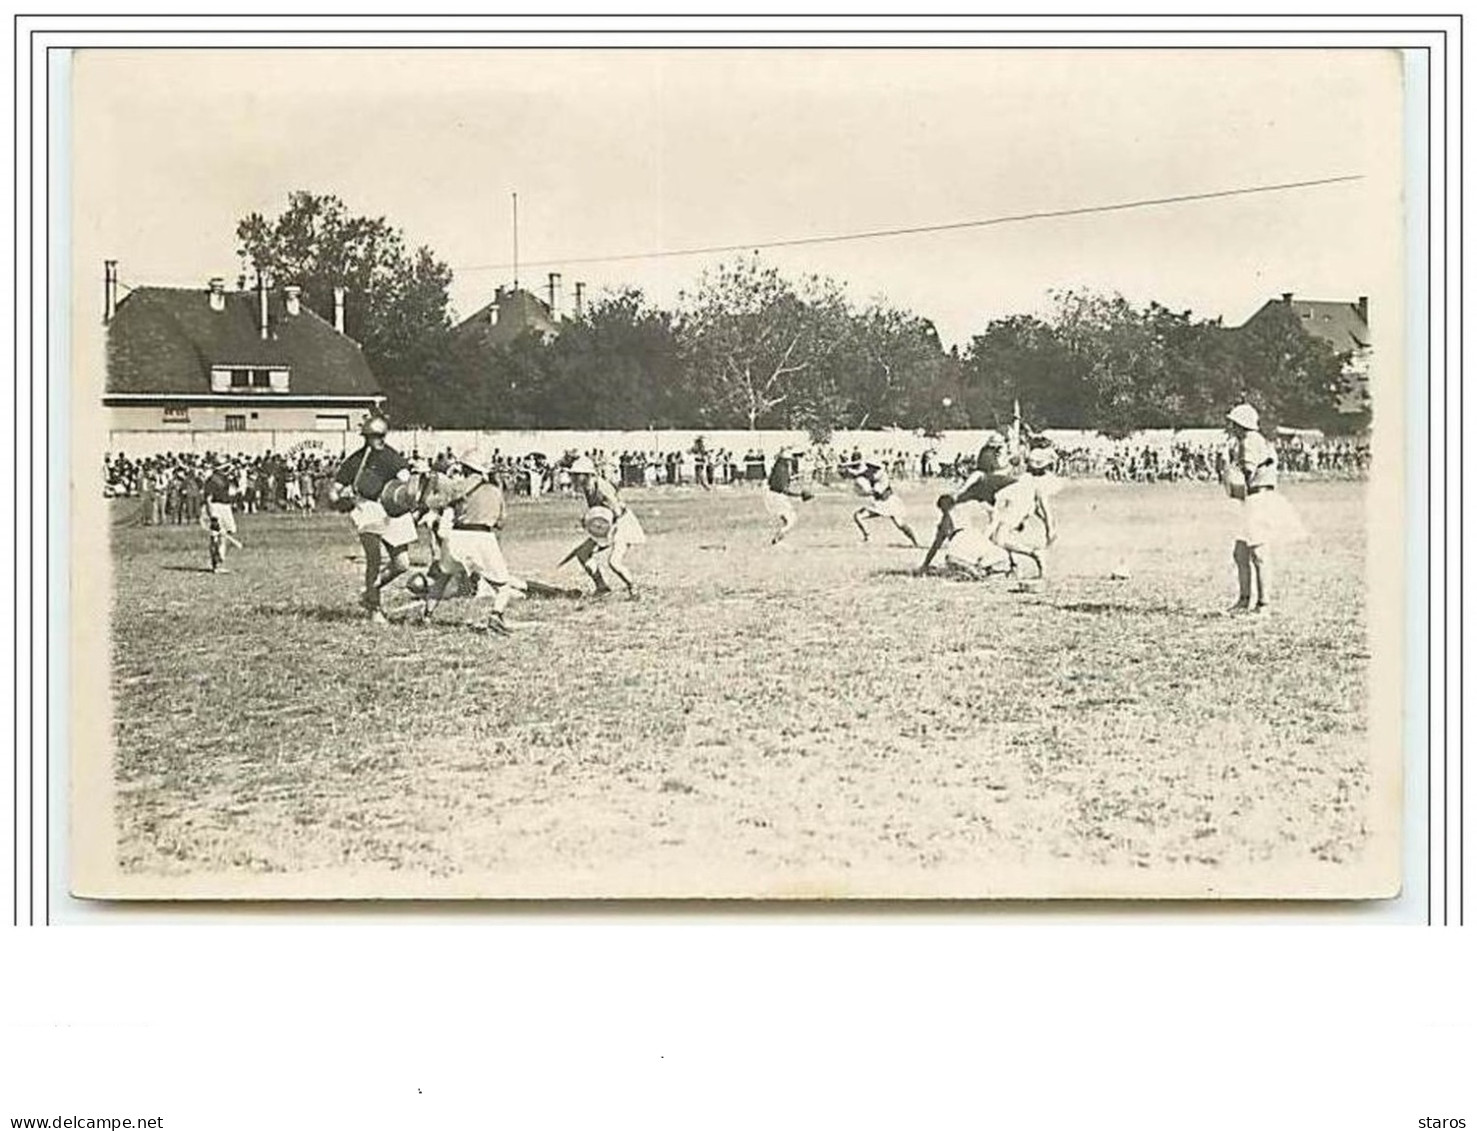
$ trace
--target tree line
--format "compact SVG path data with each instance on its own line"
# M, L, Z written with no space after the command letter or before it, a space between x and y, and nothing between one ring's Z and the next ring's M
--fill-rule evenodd
M1056 293L1048 313L993 319L962 348L944 349L930 320L879 299L858 305L839 282L816 275L791 280L755 255L739 256L704 274L666 310L633 287L603 295L549 340L532 333L495 345L456 331L450 313L451 269L427 247L409 249L401 232L383 218L356 217L335 197L297 191L275 220L253 213L237 225L238 254L248 268L303 287L302 302L331 318L334 286L347 286L353 296L345 321L386 393L388 413L398 424L441 428L640 429L804 429L820 439L839 429L892 427L929 432L1000 425L1011 420L1016 403L1032 426L1088 429L1119 436L1140 428L1217 425L1229 404L1248 398L1269 422L1343 433L1368 427L1369 411L1339 412L1340 402L1356 391L1346 376L1348 357L1305 331L1291 309L1274 306L1238 330L1153 303L1139 308L1121 296L1075 291Z

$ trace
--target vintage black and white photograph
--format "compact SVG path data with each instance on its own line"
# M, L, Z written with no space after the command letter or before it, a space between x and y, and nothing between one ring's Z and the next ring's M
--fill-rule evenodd
M716 48L79 50L70 61L72 892L96 898L1385 898L1400 889L1406 60L1399 51L1302 49Z

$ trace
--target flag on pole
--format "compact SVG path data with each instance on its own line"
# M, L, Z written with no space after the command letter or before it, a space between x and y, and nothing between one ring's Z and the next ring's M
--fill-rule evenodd
M1022 451L1022 425L1020 407L1018 398L1015 398L1013 406L1013 416L1008 438L1009 442L1009 450L1013 457Z

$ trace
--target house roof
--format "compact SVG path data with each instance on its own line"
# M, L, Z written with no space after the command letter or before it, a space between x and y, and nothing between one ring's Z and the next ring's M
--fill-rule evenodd
M526 289L506 290L456 326L454 332L459 338L471 338L483 344L498 344L508 342L525 332L547 333L557 332L558 326L551 314L548 304ZM495 310L498 318L494 321L492 315Z
M211 310L209 290L142 286L131 291L119 302L108 329L106 393L114 394L210 395L212 366L289 368L292 395L377 398L381 391L358 344L303 305L298 315L287 316L283 295L271 292L268 299L269 338L263 341L258 327L258 292L227 292L224 311Z
M1369 326L1357 303L1302 299L1295 297L1269 300L1251 317L1254 319L1270 308L1286 305L1297 315L1305 331L1328 342L1337 351L1343 353L1369 347L1371 343Z

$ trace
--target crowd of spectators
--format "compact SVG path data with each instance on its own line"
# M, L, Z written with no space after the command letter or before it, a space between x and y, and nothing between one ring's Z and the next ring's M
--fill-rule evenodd
M197 522L203 502L205 481L215 469L224 472L233 482L237 504L243 512L278 511L311 512L319 508L339 461L316 448L286 455L269 452L255 456L228 456L215 453L171 452L138 458L109 454L104 460L104 493L109 497L138 498L140 522L157 525Z
M199 519L204 481L213 468L223 468L234 480L238 505L245 514L266 511L309 513L321 508L340 458L311 447L292 453L230 456L217 453L173 452L138 458L110 454L104 461L105 495L139 499L141 519L146 524L188 523ZM685 450L634 450L490 455L492 477L510 494L531 496L571 490L567 466L576 453L590 456L601 475L623 487L697 486L705 489L765 482L771 463L763 450L708 449L699 443ZM1066 476L1138 482L1191 480L1218 481L1224 469L1225 444L1205 440L1154 445L1104 441L1090 445L1059 446L1059 471ZM866 459L881 464L893 479L963 479L973 467L974 453L962 452L945 459L934 449L885 448L868 451L817 444L798 463L796 471L823 485L839 480L841 465ZM1326 477L1362 477L1368 470L1369 448L1366 440L1295 435L1277 437L1278 458L1284 471ZM456 453L446 449L427 456L417 451L406 453L417 466L441 469L456 461Z

